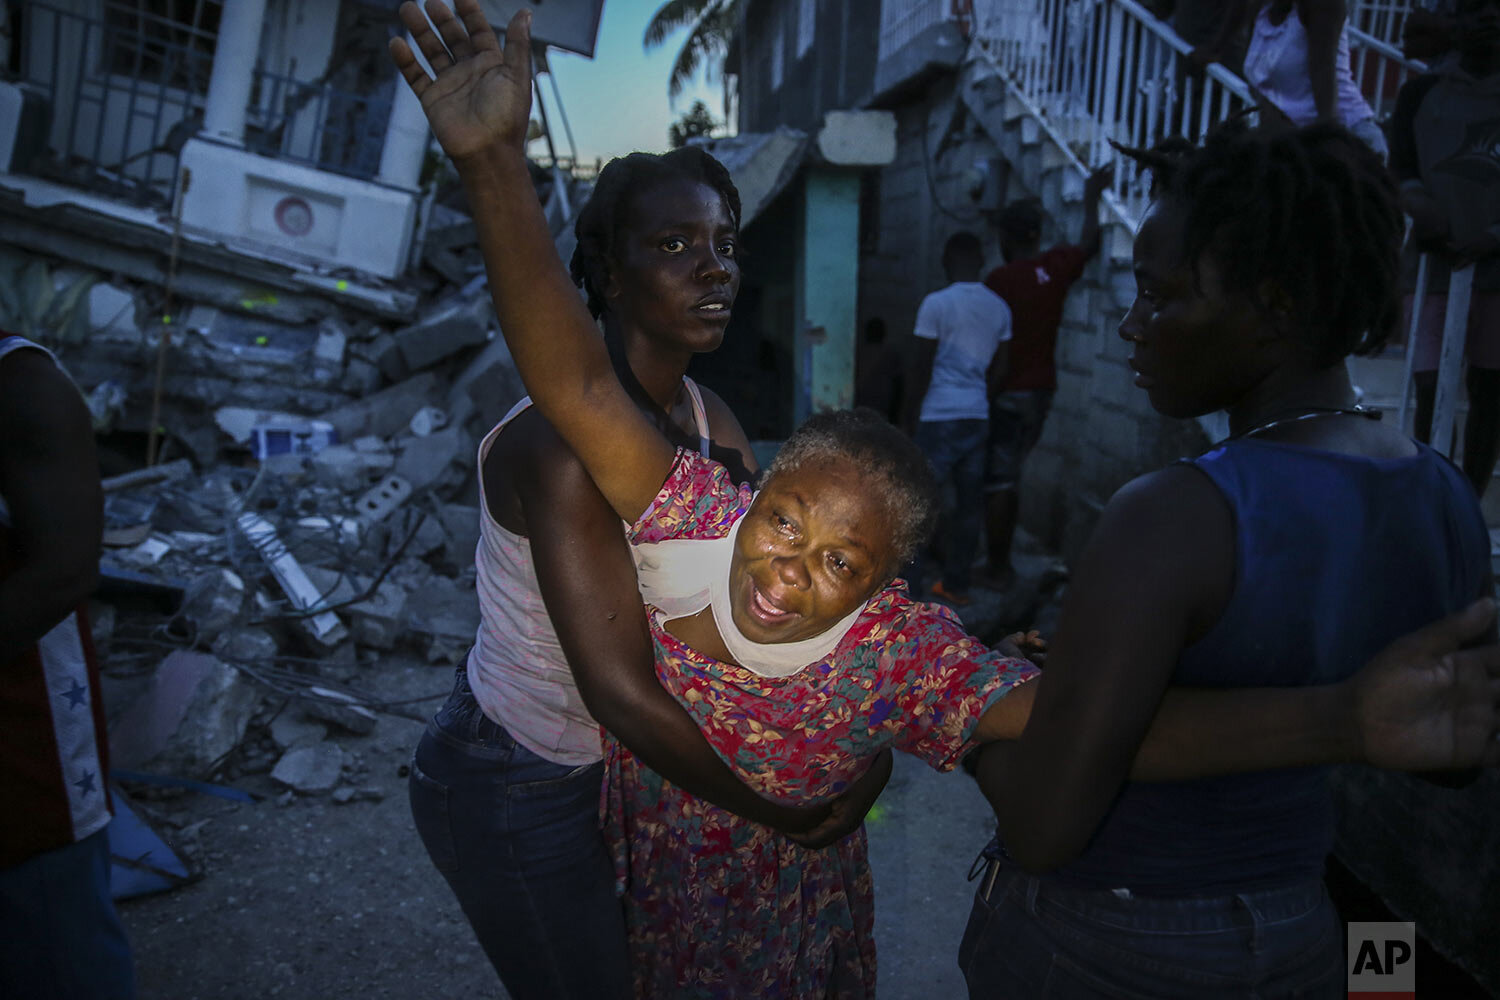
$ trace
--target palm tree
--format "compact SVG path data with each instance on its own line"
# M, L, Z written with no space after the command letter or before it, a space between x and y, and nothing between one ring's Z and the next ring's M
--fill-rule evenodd
M724 56L738 24L741 0L666 0L653 16L644 33L643 46L648 50L659 47L667 37L684 27L690 26L689 34L677 56L669 80L669 96L676 97L702 64Z

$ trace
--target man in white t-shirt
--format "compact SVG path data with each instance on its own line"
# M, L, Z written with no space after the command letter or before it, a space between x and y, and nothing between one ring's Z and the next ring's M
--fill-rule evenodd
M945 515L942 576L931 584L932 596L957 604L967 604L971 565L977 551L983 511L983 482L988 425L987 378L1004 378L1006 342L1011 338L1011 315L1007 304L980 281L984 260L982 244L973 233L959 232L946 241L942 260L950 285L925 297L918 310L914 332L917 348L910 400L921 400L919 413L907 413L906 426L927 455L940 486L954 485L954 507ZM922 586L922 559L910 573L914 592Z

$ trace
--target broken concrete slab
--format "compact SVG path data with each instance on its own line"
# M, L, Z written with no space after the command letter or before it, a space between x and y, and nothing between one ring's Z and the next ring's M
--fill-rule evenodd
M352 440L349 445L357 451L366 453L391 454L391 450L383 439L369 434Z
M294 706L289 706L273 719L269 727L271 738L278 748L284 751L306 746L311 746L323 742L327 735L327 727L320 721L309 718Z
M312 455L308 461L315 481L347 493L366 489L372 479L390 472L395 464L395 458L389 451L359 450L349 445L333 444Z
M386 379L378 364L363 356L350 351L348 355L339 387L342 391L357 397L365 397L377 391Z
M116 608L113 604L96 600L89 600L87 607L87 619L91 636L96 645L106 644L113 635L117 616Z
M448 559L457 566L463 566L474 558L480 535L480 512L477 506L454 504L444 504L440 511L441 520L448 537Z
M402 477L393 475L386 477L369 490L356 501L355 509L359 518L367 524L374 524L382 521L408 500L413 491L410 483Z
M349 606L346 610L351 637L358 644L383 650L393 649L401 635L406 629L408 596L406 589L390 580L384 580L369 599Z
M194 622L199 642L209 642L237 622L243 611L246 595L245 584L239 576L226 567L198 574L189 580L185 592L182 614Z
M334 367L343 366L348 334L333 321L326 321L319 328L313 350L313 356L316 361Z
M424 372L348 405L324 413L320 416L334 426L342 442L368 435L386 438L405 428L418 409L434 401L438 394L439 380L433 372Z
M189 308L184 326L188 332L200 338L206 348L226 362L247 362L287 369L304 368L317 339L317 331L304 325L289 325L269 319L255 318L219 310L211 306L196 304Z
M458 477L449 475L449 470L457 463L471 459L471 439L461 427L451 426L435 432L424 438L410 438L405 440L395 466L395 474L408 482L415 492L447 485Z
M495 337L484 348L454 381L449 390L446 407L450 414L457 414L465 409L477 410L485 429L494 426L526 392L503 337Z
M319 686L309 688L310 697L303 701L303 710L307 715L336 725L345 730L358 735L365 735L373 731L378 722L378 716L356 698L343 692Z
M412 372L425 369L466 348L484 343L491 335L490 327L493 311L486 295L475 295L467 298L455 296L436 304L417 322L395 332L394 336L403 360Z
M276 639L266 629L252 626L224 632L213 643L213 654L229 663L241 663L253 666L272 664L279 651Z
M92 285L88 291L88 318L91 329L96 333L122 333L139 335L139 328L136 322L136 303L134 294L130 290L102 281Z
M316 745L295 747L284 754L271 772L271 778L281 784L303 794L324 794L332 790L339 780L344 758L341 748L335 743L324 742Z
M472 586L462 587L455 581L440 576L430 576L422 586L408 593L408 625L410 630L429 638L428 661L436 663L457 663L473 643L480 619L477 595Z
M109 736L114 763L127 769L149 765L158 770L196 778L205 777L242 740L261 693L233 667L206 653L178 650L168 655L158 668L150 688L120 714Z
M339 569L312 565L305 565L303 569L308 578L313 584L319 595L316 606L328 606L340 604L353 599L367 587L367 581Z
M418 437L425 437L446 426L449 421L447 413L438 407L427 406L420 409L413 416L408 426L409 430Z
M407 557L424 558L446 547L449 538L439 517L428 511L408 507L401 517L392 520L392 533L398 539L404 539L410 534L410 540L406 542L404 553Z

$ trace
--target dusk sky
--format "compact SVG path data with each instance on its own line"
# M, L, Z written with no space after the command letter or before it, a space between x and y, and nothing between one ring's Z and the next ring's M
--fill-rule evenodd
M666 89L671 68L687 32L682 30L648 55L642 48L643 30L662 0L605 0L594 60L555 50L549 58L583 162L600 155L606 159L636 150L661 151L667 147L667 128L700 97L718 120L723 118L722 89L716 75L710 83L701 77L670 104ZM559 143L559 154L567 154L561 124L555 118L550 82L542 80L544 96ZM540 141L532 149L541 152Z

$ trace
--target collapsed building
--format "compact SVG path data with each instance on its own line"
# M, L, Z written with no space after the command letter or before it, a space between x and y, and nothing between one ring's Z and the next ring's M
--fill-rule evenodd
M438 664L460 663L478 624L471 569L478 530L473 456L480 436L524 393L494 319L472 223L415 99L391 66L386 44L400 26L390 4L272 0L123 3L112 0L22 0L0 8L0 326L51 348L89 401L106 488L103 585L91 609L96 640L111 651L110 708L117 765L199 778L280 767L298 746L245 738L269 719L261 695L294 697L307 715L366 733L381 706L346 683L357 665L398 647ZM590 186L543 128L537 191L566 254L571 216ZM537 41L590 52L601 2L570 21L566 11L538 19ZM328 791L332 783L291 768L284 784L305 791Z

